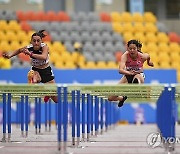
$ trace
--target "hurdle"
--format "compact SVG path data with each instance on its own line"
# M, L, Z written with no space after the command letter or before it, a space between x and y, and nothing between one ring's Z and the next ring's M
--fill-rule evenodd
M27 105L29 100L34 100L41 102L40 98L46 95L54 96L58 94L57 115L57 124L58 130L57 132L58 150L62 150L66 151L67 143L67 114L68 110L67 106L69 101L72 100L72 116L72 126L72 145L76 146L75 145L79 146L80 140L80 128L82 128L82 140L85 141L85 137L87 134L87 141L90 141L90 136L94 135L97 136L99 132L99 126L101 129L101 134L103 133L104 123L106 132L112 124L118 121L113 114L113 110L116 106L115 102L111 102L107 101L107 97L111 95L128 95L128 102L148 102L153 103L157 102L157 125L163 137L175 137L175 118L174 114L175 106L175 94L178 99L180 95L179 91L175 91L175 89L180 89L177 85L177 87L169 86L161 84L155 85L146 84L140 85L84 85L69 85L65 86L59 85L34 85L20 84L18 85L0 85L0 94L2 95L3 107L3 135L2 142L10 141L11 135L11 100L21 100L21 107L24 108L24 102L25 104L25 113L28 114L28 109ZM25 122L26 138L28 134L28 120L25 115L25 119L21 118L21 127L22 135L24 135L24 120ZM82 122L80 122L80 105L82 105ZM95 122L93 122L92 113L98 118L100 114L100 122L96 117ZM171 145L166 145L167 150L175 148ZM6 138L6 124L8 127L8 138ZM87 105L87 115L85 115L85 102ZM95 110L93 110L92 104L95 103ZM21 114L21 116L24 117L24 110ZM38 119L39 128L40 132L40 121ZM105 109L105 115L103 113L103 109ZM105 116L105 122L103 120L103 116ZM37 124L35 124L36 130L37 132ZM87 122L85 121L85 117L87 117ZM62 125L64 132L62 133ZM85 133L85 125L87 129ZM77 136L77 144L75 142ZM166 113L170 114L168 117ZM165 116L167 119L163 120ZM63 142L63 148L61 147ZM83 125L80 127L81 123ZM64 135L62 140L62 135Z

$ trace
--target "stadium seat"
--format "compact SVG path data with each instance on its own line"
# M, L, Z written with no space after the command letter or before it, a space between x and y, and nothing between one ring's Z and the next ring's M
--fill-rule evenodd
M145 28L144 24L140 22L136 22L135 24L134 22L133 29L134 27L134 32L138 32L143 33L145 32Z
M157 35L158 42L162 42L167 43L169 42L169 39L166 33L162 32L158 32Z
M143 16L144 22L148 23L146 22L155 23L157 22L157 19L155 15L151 12L145 12Z
M120 62L122 54L124 53L120 51L119 51L115 53L116 61L116 62Z
M155 33L149 32L145 34L146 39L146 43L153 42L153 43L157 43L158 41L156 36Z
M133 20L132 16L130 12L122 12L121 14L122 22L127 22L131 23Z
M66 12L62 11L59 11L57 14L57 15L59 19L59 21L65 22L69 22L70 21L70 17L69 16Z
M5 41L1 41L0 43L0 47L1 51L6 52L10 51L10 47L9 42L4 40Z
M123 20L121 18L121 14L118 12L111 12L111 18L112 22L121 22Z
M170 42L173 42L180 43L180 40L178 34L174 32L169 32L168 35Z
M14 51L20 48L21 46L19 42L19 41L14 40L16 41L11 41L10 46L10 50L13 51Z
M169 45L170 50L171 52L170 51L171 55L173 53L180 53L180 45L179 44L175 42L171 42Z
M123 37L125 42L129 42L127 41L134 39L134 37L133 33L129 32L125 32L124 34L123 32Z
M3 31L7 31L8 29L8 24L6 20L0 20L0 30Z
M158 30L155 24L146 22L144 28L146 29L144 30L147 34L149 32L156 33Z
M136 23L136 22L140 23L138 22L142 23L143 22L143 18L142 14L141 14L137 12L136 12L132 14L132 21Z
M17 39L17 34L13 31L7 31L6 34L6 36L4 40L11 41L16 41Z
M104 12L100 13L100 18L102 22L111 22L111 17L108 13Z
M144 34L145 33L139 32L135 32L134 35L134 39L139 40L141 42L146 42L146 38Z
M105 61L98 61L96 65L97 69L107 69L107 65Z
M123 31L123 27L124 29L123 24L117 22L113 22L115 23L112 23L113 30L116 32L121 34Z
M123 33L129 32L132 33L134 32L134 28L132 24L132 23L127 22L129 23L124 23L123 26Z
M87 61L86 66L87 69L97 69L96 65L94 61Z
M21 30L21 28L19 24L16 20L11 20L10 22L9 20L8 26L8 30L15 31L16 32L20 30Z
M158 45L158 49L159 51L165 53L163 54L168 53L173 51L170 51L170 49L167 43L161 43L161 41Z
M30 62L30 57L29 56L24 54L25 53L21 53L18 55L18 59L19 57L20 61L25 62Z
M107 64L107 68L112 69L118 69L118 63L117 63L113 61L108 61Z
M158 47L156 43L154 42L148 42L146 45L147 50L150 54L153 53L158 53L159 49L158 51Z
M20 24L22 30L26 32L30 31L31 29L32 31L32 28L30 24L27 24L29 23L25 21L21 21Z

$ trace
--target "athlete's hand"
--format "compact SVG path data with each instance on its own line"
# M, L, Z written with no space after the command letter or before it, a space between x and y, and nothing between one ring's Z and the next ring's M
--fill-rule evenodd
M24 54L27 55L31 55L31 52L26 48L24 48L23 51Z
M130 71L129 70L129 75L135 75L140 73L134 70Z
M12 57L7 53L4 52L2 55L4 58L9 59Z
M146 63L149 65L149 66L154 67L154 66L153 62Z

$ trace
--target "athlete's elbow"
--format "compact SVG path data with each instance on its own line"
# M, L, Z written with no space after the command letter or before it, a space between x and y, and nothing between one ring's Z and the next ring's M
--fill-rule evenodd
M119 74L123 74L123 70L121 69L119 69Z

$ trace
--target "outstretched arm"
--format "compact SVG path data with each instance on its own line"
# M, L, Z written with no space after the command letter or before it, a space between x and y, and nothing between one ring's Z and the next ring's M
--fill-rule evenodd
M150 55L146 53L143 55L145 56L145 60L147 60L148 67L149 66L154 67L154 65L150 58Z
M25 47L21 48L18 48L20 49L16 50L10 54L6 53L5 54L4 52L2 56L5 58L9 59L21 53L25 50Z

